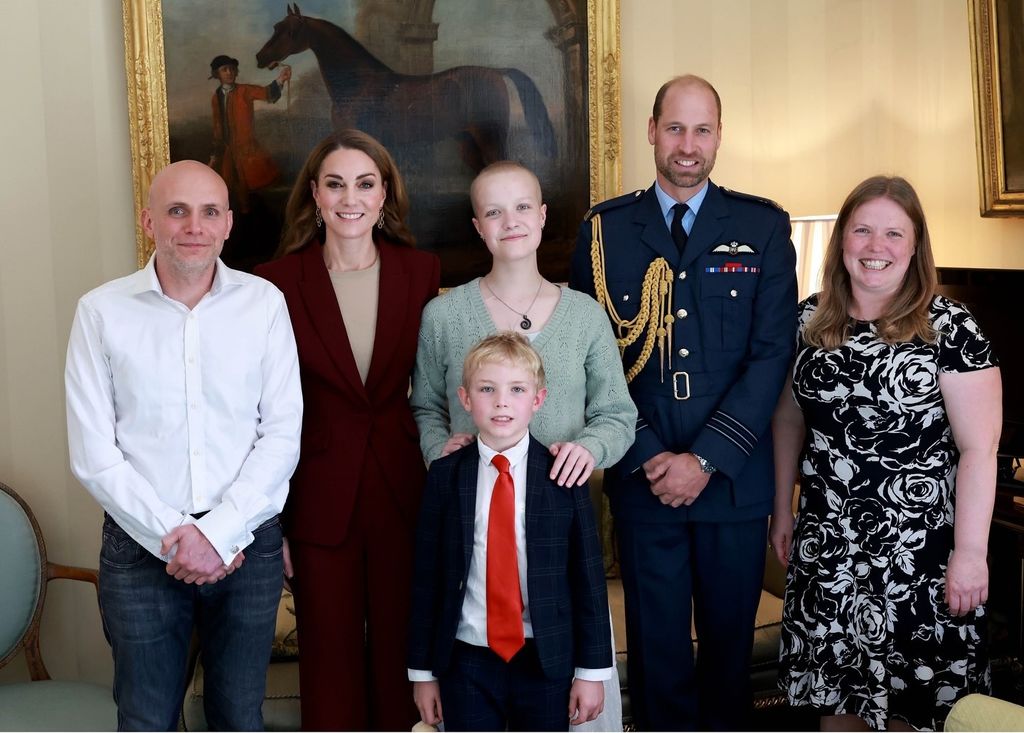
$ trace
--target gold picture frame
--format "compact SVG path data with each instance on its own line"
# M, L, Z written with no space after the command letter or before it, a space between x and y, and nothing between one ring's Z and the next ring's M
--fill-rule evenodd
M1016 21L1024 22L1024 0L969 0L969 16L980 196L980 214L985 217L1024 216L1024 138L1019 131L1024 128L1024 60L1013 53L1024 49ZM1015 130L1016 134L1006 134L1010 130Z
M170 150L162 0L122 0L133 181L136 215L144 206L146 193L155 173L170 161ZM587 0L587 66L586 73L588 97L589 189L591 204L616 195L621 192L621 154L620 123L621 117L619 0ZM152 246L137 223L136 240L139 267L144 266L152 252ZM556 28L549 33L552 39L572 29ZM552 7L563 5L552 0Z

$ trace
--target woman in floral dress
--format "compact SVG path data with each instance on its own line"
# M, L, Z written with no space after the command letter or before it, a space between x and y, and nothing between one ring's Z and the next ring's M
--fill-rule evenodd
M995 359L973 316L961 305L935 294L936 276L926 223L917 194L906 180L878 176L858 184L843 205L826 254L822 291L801 303L798 342L791 388L784 390L774 420L777 492L770 539L788 574L782 631L780 684L791 704L819 710L822 730L940 729L952 703L968 693L988 691L989 675L983 629L988 588L987 539L995 492L995 459L1001 423L1001 383ZM791 507L798 464L801 478L800 506L795 528Z

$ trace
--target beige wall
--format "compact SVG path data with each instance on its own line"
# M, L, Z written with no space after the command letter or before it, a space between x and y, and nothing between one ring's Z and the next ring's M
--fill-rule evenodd
M626 190L650 186L654 172L645 126L659 85L674 74L693 72L715 84L723 100L723 140L713 178L724 185L775 199L794 216L835 213L854 184L875 173L900 174L915 184L924 205L939 265L1024 268L1024 219L984 219L980 217L966 0L717 0L713 2L668 0L622 0L624 183Z
M55 562L96 566L101 512L69 473L64 421L63 390L64 352L77 297L106 279L129 273L134 265L131 189L120 3L115 0L11 0L0 3L0 68L6 69L0 129L5 150L0 172L0 480L12 486L33 506L48 543L48 554ZM109 652L101 635L94 593L86 584L59 581L52 583L45 625L44 657L55 677L101 680L110 677ZM17 662L0 672L0 679L28 678L23 664Z
M979 217L966 7L964 0L622 0L624 181L627 189L646 187L654 174L645 126L654 92L666 77L688 71L705 75L717 85L724 100L724 140L714 178L728 186L773 197L795 215L835 212L848 190L863 177L880 171L904 174L917 185L931 221L940 264L1024 268L1024 220L984 220ZM99 543L100 512L67 471L62 378L64 350L76 299L89 288L134 268L133 220L120 4L117 0L4 0L0 5L0 67L6 71L0 138L7 144L0 176L0 480L13 486L35 507L54 561L95 566ZM89 590L54 583L45 623L45 657L57 677L109 680L110 662ZM25 677L22 663L0 672L0 681Z

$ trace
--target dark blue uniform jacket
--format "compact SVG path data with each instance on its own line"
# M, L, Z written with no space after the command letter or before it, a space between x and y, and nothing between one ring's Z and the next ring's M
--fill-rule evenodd
M797 322L795 262L788 214L771 201L722 189L711 182L680 258L652 188L603 202L593 208L581 226L572 265L570 285L594 296L596 292L591 254L592 220L600 214L603 236L607 292L621 320L635 317L641 304L641 286L649 266L660 256L671 267L672 354L661 358L656 344L649 361L629 386L639 413L635 442L619 464L607 472L605 484L615 515L640 521L738 521L770 514L774 485L770 420L792 359ZM697 453L719 468L699 498L690 507L668 508L652 495L641 464L662 451ZM627 368L636 361L643 338L627 348L622 358Z

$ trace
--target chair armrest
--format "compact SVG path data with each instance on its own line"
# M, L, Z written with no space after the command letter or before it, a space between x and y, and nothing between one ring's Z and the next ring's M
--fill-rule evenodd
M42 681L51 679L41 655L40 642L40 623L41 619L37 619L26 633L23 646L30 677L34 681ZM57 579L70 579L92 583L98 595L98 571L92 569L61 565L51 562L47 562L46 573L46 581Z
M55 579L69 579L89 582L98 588L98 571L88 568L84 568L57 564L52 562L47 562L47 581Z

